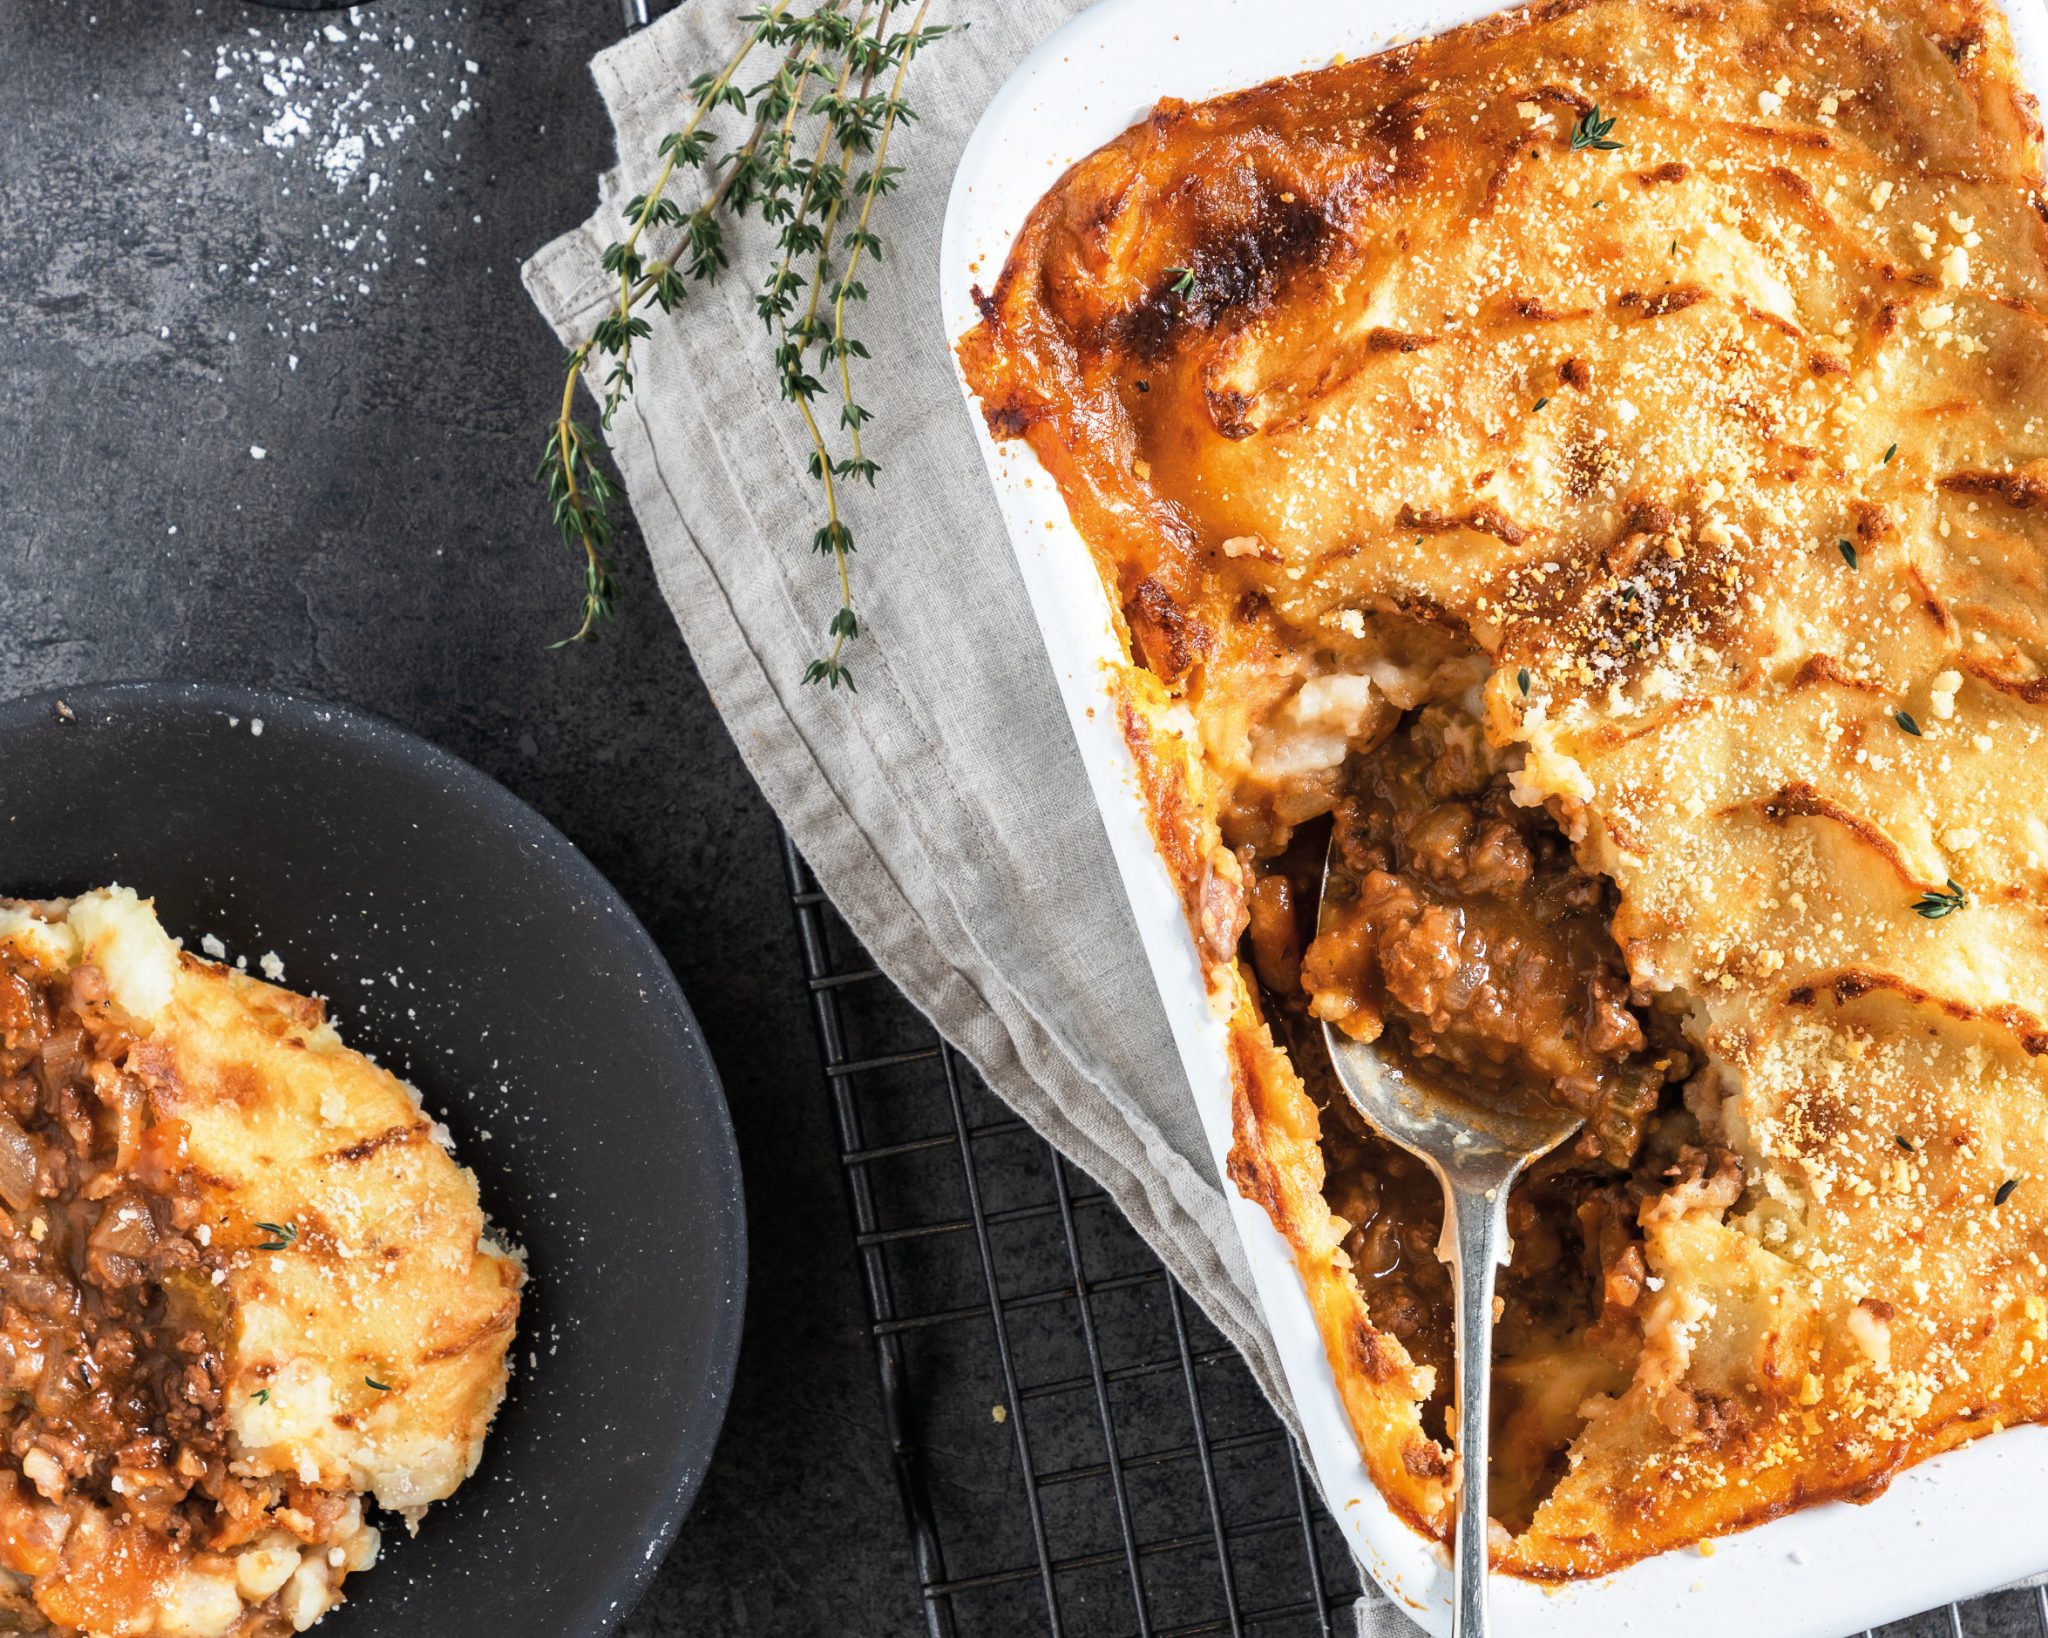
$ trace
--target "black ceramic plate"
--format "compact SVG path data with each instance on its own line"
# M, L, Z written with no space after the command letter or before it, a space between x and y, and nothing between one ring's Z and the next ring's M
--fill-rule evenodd
M293 698L209 686L106 684L0 704L0 896L52 896L115 880L154 898L165 927L191 944L211 932L251 963L274 949L292 987L326 996L345 1039L414 1082L455 1134L458 1157L479 1175L486 1210L531 1259L512 1388L475 1474L451 1500L432 1507L416 1540L388 1528L386 1558L348 1584L349 1602L320 1628L323 1638L581 1638L606 1632L655 1568L700 1481L726 1403L743 1308L744 1232L737 1161L721 1089L690 1012L656 949L624 903L561 834L490 779L409 734L363 716Z

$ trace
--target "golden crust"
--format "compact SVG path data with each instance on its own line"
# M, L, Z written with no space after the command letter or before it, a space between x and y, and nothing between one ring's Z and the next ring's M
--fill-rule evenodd
M186 1122L191 1161L203 1173L215 1244L239 1248L226 1283L234 1319L224 1392L243 1461L252 1471L292 1472L308 1482L373 1491L387 1508L419 1507L448 1495L473 1470L504 1388L522 1277L516 1262L487 1242L474 1177L451 1159L404 1083L340 1043L317 1002L187 954L182 958L172 1007L159 1023L155 1042L165 1053L155 1091L161 1117ZM294 1229L287 1251L265 1253L266 1222Z
M1372 1328L1325 1199L1315 1106L1269 1033L1234 947L1239 862L1224 841L1246 793L1280 790L1271 733L1307 677L1385 670L1390 617L1483 653L1488 733L1520 751L1525 792L1566 816L1581 857L1618 885L1617 937L1638 985L1683 996L1720 1080L1700 1119L1741 1156L1749 1186L1732 1214L1675 1210L1644 1226L1657 1295L1631 1386L1587 1414L1565 1474L1502 1565L1538 1578L1581 1576L1825 1497L1873 1495L1903 1466L1984 1430L2048 1413L2048 828L2039 811L2048 666L2048 234L2039 127L1997 10L1968 0L1896 4L1590 0L1531 6L1372 58L1154 115L1072 169L1034 210L961 358L996 435L1025 437L1055 478L1099 563L1129 643L1123 727L1235 1047L1235 1181L1289 1237L1372 1477L1402 1514L1440 1534L1447 1461L1417 1420L1428 1386L1397 1340ZM1672 1432L1656 1408L1674 1386L1718 1406L1711 1431ZM1619 149L1572 147L1573 126L1597 105Z

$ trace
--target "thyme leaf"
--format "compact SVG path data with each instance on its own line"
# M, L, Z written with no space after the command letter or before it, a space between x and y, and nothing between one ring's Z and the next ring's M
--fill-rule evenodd
M296 1241L299 1232L297 1226L291 1223L280 1224L267 1222L258 1222L255 1226L270 1235L270 1239L259 1243L257 1249L264 1251L279 1251L287 1249Z
M1968 906L1967 892L1951 878L1946 883L1944 888L1925 890L1913 907L1918 915L1930 920L1942 919Z
M1192 293L1195 287L1196 277L1191 267L1170 267L1165 270L1169 282L1167 288L1177 295L1185 296Z
M1922 737L1922 730L1913 716L1903 709L1894 712L1894 721L1901 730L1914 737Z
M1858 568L1859 562L1857 549L1847 538L1838 540L1838 548L1844 560L1852 570Z
M1620 149L1624 144L1610 139L1609 135L1616 122L1616 116L1601 117L1599 106L1595 105L1582 114L1572 129L1570 140L1570 151L1612 151Z
M389 1385L366 1375L363 1381L371 1388L380 1392L391 1392Z
M2015 1178L2008 1178L1999 1185L1992 1198L1992 1206L1997 1207L2002 1206L2018 1188L2020 1179Z

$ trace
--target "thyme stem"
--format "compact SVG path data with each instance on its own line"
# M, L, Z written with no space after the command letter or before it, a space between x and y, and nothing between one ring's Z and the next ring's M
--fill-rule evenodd
M574 351L566 374L557 425L563 481L568 505L579 521L578 534L586 555L586 577L605 572L607 567L601 560L597 542L582 521L587 504L576 478L576 455L580 450L581 438L572 416L574 393L589 355L589 346L587 342ZM591 601L586 598L582 622L570 642L587 639L595 617Z
M771 10L761 14L739 48L707 87L697 89L695 106L681 133L664 142L665 155L655 180L643 196L638 211L627 211L632 224L617 260L620 290L613 317L620 322L622 336L613 392L607 398L605 421L607 427L631 381L630 362L634 330L629 316L636 301L657 283L650 275L635 292L636 247L651 220L656 216L680 156L688 151L707 115L723 101L734 75L759 42L787 10L791 0L777 0ZM742 168L738 154L715 193L692 215L698 220L710 218ZM674 267L674 253L660 266L663 276ZM757 123L754 139L740 153L750 153L761 131ZM685 233L683 242L689 243L692 235Z
M910 38L900 55L862 199L857 228L851 236L847 266L834 295L832 340L841 384L842 420L849 434L852 470L873 483L877 468L864 454L860 429L866 417L854 399L850 362L854 351L845 334L845 307L862 254L873 241L869 226L875 202L887 178L886 161L890 138L902 107L902 92L931 0L922 0L910 24ZM841 654L852 631L835 624L832 647L824 664L828 679L845 675ZM847 627L851 625L852 596L845 550L834 548ZM881 23L885 27L892 0L885 0Z

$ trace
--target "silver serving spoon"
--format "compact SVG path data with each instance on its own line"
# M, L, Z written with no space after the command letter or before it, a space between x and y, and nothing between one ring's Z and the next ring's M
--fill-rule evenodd
M1452 1268L1456 1310L1459 1493L1454 1554L1453 1638L1485 1638L1487 1631L1489 1415L1495 1272L1511 1255L1506 1215L1509 1187L1526 1166L1572 1136L1584 1121L1564 1109L1531 1118L1443 1096L1420 1086L1384 1060L1378 1051L1325 1022L1324 1033L1337 1078L1355 1109L1376 1131L1423 1160L1437 1176L1445 1193L1444 1223L1437 1254ZM1327 856L1318 920L1329 902L1330 864Z

